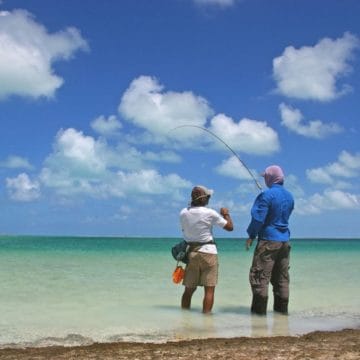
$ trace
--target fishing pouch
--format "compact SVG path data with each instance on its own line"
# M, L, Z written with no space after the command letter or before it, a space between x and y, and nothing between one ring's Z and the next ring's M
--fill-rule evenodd
M188 251L189 247L188 243L183 240L182 240L171 248L171 252L173 257L176 261L180 261L186 264L188 263Z

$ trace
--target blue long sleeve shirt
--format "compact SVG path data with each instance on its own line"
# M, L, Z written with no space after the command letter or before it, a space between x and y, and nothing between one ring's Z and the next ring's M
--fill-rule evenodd
M282 184L273 184L270 188L259 194L256 199L251 210L252 219L248 227L247 231L249 238L254 239L258 236L258 239L277 241L288 241L290 237L290 231L288 225L289 218L294 208L294 199L290 192L285 189Z

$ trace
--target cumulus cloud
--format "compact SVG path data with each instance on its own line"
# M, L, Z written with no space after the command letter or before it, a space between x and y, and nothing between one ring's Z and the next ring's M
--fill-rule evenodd
M322 193L316 193L308 198L299 197L296 201L297 205L296 209L297 213L305 215L310 214L320 214L327 211L338 210L344 210L351 209L356 210L360 209L360 195L343 190L354 188L348 180L359 177L360 173L360 153L352 154L346 151L342 151L339 155L337 161L322 167L307 170L306 173L308 179L312 182L326 185L329 187Z
M236 151L254 154L263 155L271 154L279 150L280 146L278 136L276 132L264 122L245 118L236 123L232 118L231 118L223 114L219 114L212 118L211 123L210 130L217 134L221 138L231 147Z
M165 92L162 85L154 78L146 76L141 76L132 81L122 97L119 107L119 111L123 118L146 132L141 136L141 143L162 143L175 148L201 148L218 147L219 143L203 131L199 131L196 127L208 129L220 137L233 148L243 152L261 155L267 155L279 150L280 146L277 134L266 122L248 119L243 119L238 122L223 114L212 116L214 112L205 99L190 92L175 92L171 91ZM136 136L128 141L140 142ZM210 119L210 126L207 124Z
M11 199L15 201L26 202L35 200L40 197L40 183L37 181L32 181L26 173L20 173L17 177L13 178L6 178L6 185L8 193Z
M319 183L331 185L336 185L339 179L346 179L355 178L359 177L360 173L360 152L353 155L346 151L342 151L339 155L337 161L329 164L323 167L311 169L306 170L306 174L309 180L315 183ZM343 183L341 181L340 185L343 187Z
M331 123L327 124L319 120L315 120L311 121L306 125L303 121L303 116L299 109L293 108L283 103L279 107L282 119L281 124L286 127L290 130L298 134L303 136L308 137L319 139L324 138L330 135L342 132L343 130L339 125L335 123Z
M122 125L115 115L112 115L107 118L105 116L101 115L94 120L90 124L94 131L106 137L116 135L118 132L122 127Z
M212 111L205 99L190 92L183 92L163 91L163 87L155 78L147 76L140 76L133 81L123 95L118 109L121 115L128 121L141 128L146 130L155 136L166 136L170 130L177 126L182 125L189 124L201 126L205 125L207 117L211 115ZM181 136L184 138L191 138L198 135L192 131L177 132L177 136Z
M316 168L314 169L310 169L306 170L306 174L309 180L315 183L330 184L334 183L334 179L331 175L326 169L322 168Z
M248 171L246 169L241 163L237 157L233 156L225 160L215 169L219 174L235 178L242 180L252 180L252 178ZM251 170L252 173L255 177L257 173L255 170Z
M33 167L27 159L19 156L13 155L9 155L5 160L1 161L0 162L0 167L8 168L13 169L21 168L30 170L34 168Z
M358 48L360 43L357 37L347 32L340 38L334 40L329 38L325 38L321 40L314 46L304 46L298 49L291 46L287 47L281 56L277 57L273 60L273 75L277 85L277 91L281 94L288 97L303 99L311 99L321 101L329 101L335 99L350 90L349 85L344 85L339 88L337 81L349 73L352 69L349 63L355 49Z
M297 198L295 212L302 215L315 214L320 214L324 212L324 211L360 209L360 196L339 190L326 189L322 194L317 193L307 199Z
M153 169L143 170L135 172L126 173L122 171L117 172L116 187L114 190L120 193L150 194L163 195L171 193L174 195L182 188L189 188L192 184L188 181L183 179L176 174L171 174L163 176Z
M175 197L178 191L185 186L191 186L188 182L175 174L162 175L155 170L150 168L149 161L164 161L173 162L179 160L176 155L170 152L159 152L157 160L154 153L148 152L144 154L124 143L120 143L115 147L110 147L104 138L96 139L72 128L58 132L53 147L53 151L46 159L39 178L43 185L54 190L59 194L66 196L73 194L85 194L91 196L104 198L113 197L133 196L139 193L154 194L167 194L171 197Z
M53 152L46 160L47 165L54 169L68 169L66 170L80 175L90 176L105 172L106 164L105 158L106 154L106 143L101 141L96 141L93 137L84 135L82 132L72 128L61 130L57 134Z
M106 180L107 176L110 176L109 168L122 166L125 168L128 166L140 165L136 159L141 159L136 151L119 151L109 148L105 140L100 140L83 134L83 132L69 127L68 129L59 131L55 139L52 152L45 161L45 165L41 172L40 179L46 186L56 188L60 193L73 192L91 192L94 186Z
M27 96L35 98L43 96L48 97L52 97L57 89L62 85L64 81L60 76L56 75L52 67L55 62L61 60L69 60L78 49L85 50L88 48L86 42L76 28L70 27L55 33L50 34L44 26L35 21L34 17L29 12L22 10L15 10L11 12L7 11L0 11L0 99L12 95Z

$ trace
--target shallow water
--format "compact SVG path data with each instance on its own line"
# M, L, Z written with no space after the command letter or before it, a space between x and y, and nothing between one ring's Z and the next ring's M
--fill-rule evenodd
M200 287L193 297L193 307L191 311L181 311L179 305L183 287L172 283L171 275L176 264L170 253L170 248L178 239L122 238L22 237L0 237L0 304L3 313L0 319L0 347L29 345L42 346L55 344L70 345L115 341L144 341L159 342L193 338L280 335L296 335L315 330L332 330L360 326L360 291L358 286L360 245L360 240L323 239L319 240L292 240L291 257L290 316L273 315L271 299L267 318L255 317L248 314L251 295L248 279L248 273L253 253L244 251L244 240L228 239L218 239L220 269L219 284L216 289L213 315L205 316L201 313L203 291Z

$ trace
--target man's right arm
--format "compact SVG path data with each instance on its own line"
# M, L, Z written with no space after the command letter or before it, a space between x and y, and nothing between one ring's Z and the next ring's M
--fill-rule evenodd
M231 217L227 208L221 208L220 211L220 213L227 222L224 226L223 229L227 230L228 231L233 231L233 223Z

